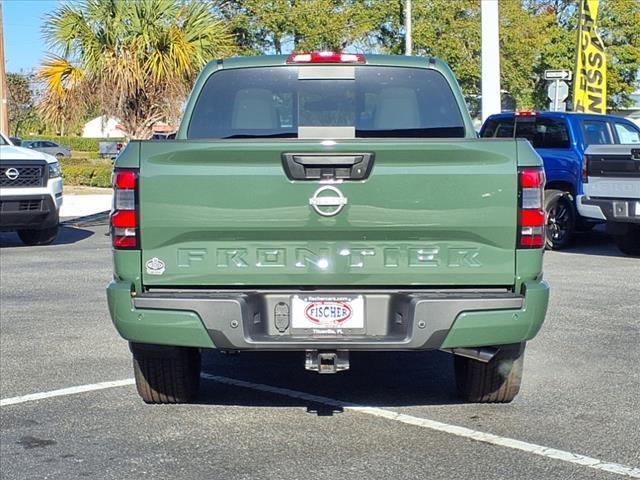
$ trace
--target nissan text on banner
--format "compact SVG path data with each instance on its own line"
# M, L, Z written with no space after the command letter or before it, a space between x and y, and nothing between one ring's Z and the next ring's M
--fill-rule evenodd
M580 5L578 29L578 40L573 99L574 111L578 112L597 113L606 114L606 59L604 45L596 30L596 22L599 4L599 0L580 0Z

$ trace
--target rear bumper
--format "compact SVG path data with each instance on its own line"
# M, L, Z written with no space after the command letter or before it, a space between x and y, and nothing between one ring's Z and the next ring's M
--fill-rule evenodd
M36 195L24 195L12 196L4 195L0 197L0 230L35 229L43 229L53 227L59 223L59 206L62 201L62 196L55 198L49 194L38 194Z
M349 291L331 292L313 291L313 295L357 293L364 296L367 307L365 333L315 336L308 334L292 333L286 328L282 333L276 328L274 308L277 303L288 302L292 294L309 294L309 292L283 291L229 292L154 292L132 297L130 283L113 281L107 288L108 301L112 319L121 336L132 342L236 350L294 350L317 349L374 350L419 350L496 345L521 342L534 337L540 328L544 319L548 302L549 288L546 282L526 282L521 295L502 292L470 292L443 291L439 292Z
M579 214L585 217L609 221L610 222L635 223L640 224L640 199L610 198L591 198L581 194L577 198L577 207Z

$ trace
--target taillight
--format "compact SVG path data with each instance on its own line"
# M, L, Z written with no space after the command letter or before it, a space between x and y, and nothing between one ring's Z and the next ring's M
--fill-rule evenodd
M365 58L363 54L349 53L323 52L313 52L311 53L294 53L289 55L286 62L287 64L296 63L365 63Z
M519 170L519 200L518 223L518 248L536 248L543 247L545 242L545 230L546 220L543 202L544 194L545 175L542 168L523 168Z
M113 183L114 193L113 208L110 220L111 226L112 244L115 249L135 249L139 248L138 202L138 174L137 170L116 169L113 175Z

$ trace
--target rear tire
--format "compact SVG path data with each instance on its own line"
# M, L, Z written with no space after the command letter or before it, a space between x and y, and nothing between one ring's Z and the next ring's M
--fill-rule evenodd
M467 401L478 403L510 403L518 393L520 388L523 369L525 342L500 346L498 353L487 363L465 357L454 355L454 367L458 392L461 397Z
M131 343L130 348L132 352L136 385L138 393L145 403L152 404L164 404L187 403L196 397L199 389L201 365L201 357L199 349L195 348L148 345Z
M546 229L545 227L546 249L559 250L567 247L571 240L575 227L576 217L576 213L573 201L570 193L565 191L549 189L545 191L545 198L544 202L547 219Z
M59 226L57 224L56 226L40 230L19 230L16 232L23 243L30 246L41 245L47 245L52 243L58 235Z
M625 254L631 256L640 256L640 225L629 225L627 233L623 235L615 235L615 241L619 249Z

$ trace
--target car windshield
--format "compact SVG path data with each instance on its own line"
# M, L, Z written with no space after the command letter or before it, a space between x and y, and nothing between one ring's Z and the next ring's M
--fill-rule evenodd
M5 146L5 145L9 145L9 143L2 134L1 136L0 134L0 145Z
M327 70L308 70L313 67L288 66L222 70L208 78L196 102L188 129L188 137L192 139L249 138L322 138L337 133L345 136L339 138L396 137L424 138L429 137L465 137L465 131L462 114L454 95L445 77L439 71L426 69L365 66L347 67L314 67Z

